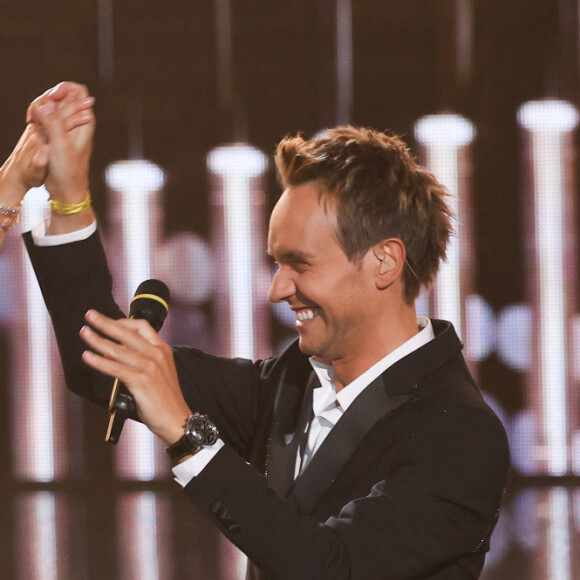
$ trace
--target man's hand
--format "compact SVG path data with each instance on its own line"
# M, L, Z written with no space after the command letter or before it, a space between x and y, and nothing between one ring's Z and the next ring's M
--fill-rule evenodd
M92 141L95 125L95 120L92 110L94 99L89 96L86 87L74 83L64 82L34 100L27 111L27 119L35 124L43 137L50 145L50 155L48 173L45 185L52 198L67 203L77 203L83 200L88 192L88 180L89 162L92 149Z
M80 332L81 337L94 352L86 350L83 355L84 362L99 371L123 382L135 399L139 416L152 432L159 436L168 445L174 443L183 435L185 421L191 412L181 392L171 347L163 341L145 320L127 319L113 320L91 309L86 315L87 322L96 330L110 338L104 338L88 326L83 327Z

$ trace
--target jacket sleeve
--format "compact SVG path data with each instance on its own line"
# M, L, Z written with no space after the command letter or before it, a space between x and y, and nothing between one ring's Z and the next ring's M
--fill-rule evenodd
M497 519L509 462L506 439L501 424L491 413L458 408L449 411L439 423L426 426L401 444L397 459L368 489L366 494L347 502L336 514L321 524L301 513L292 500L281 499L268 489L265 480L227 447L223 448L198 477L194 478L184 489L189 498L241 549L264 571L277 580L303 579L354 580L409 580L435 577L465 579L477 577L490 534ZM450 566L456 569L451 575L436 575ZM477 565L473 565L472 554L477 554Z
M67 385L71 391L102 406L108 405L113 382L111 378L92 369L82 361L82 354L87 346L78 334L85 322L84 315L88 309L93 308L116 320L125 316L114 300L112 294L112 279L98 232L85 240L56 246L35 246L30 233L24 235L25 243L53 324ZM225 440L243 455L247 454L250 439L258 413L260 376L265 363L214 357L191 348L174 347L174 356L184 397L192 410L209 412L217 423Z
M85 240L56 246L35 246L31 235L28 231L23 237L46 304L54 329L67 385L70 390L98 404L106 406L109 400L113 379L93 370L83 363L81 356L86 347L79 335L79 331L85 323L84 316L87 310L93 308L112 318L118 319L125 316L114 301L112 294L112 279L98 233L94 234Z

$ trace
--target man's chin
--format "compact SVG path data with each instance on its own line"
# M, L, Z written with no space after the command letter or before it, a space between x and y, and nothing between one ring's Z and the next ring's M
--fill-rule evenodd
M313 345L301 335L299 335L299 339L298 344L300 351L304 354L308 356L316 356L317 352L315 351L318 349L313 348Z
M307 356L312 357L318 362L330 365L332 361L324 357L320 353L321 349L310 343L301 336L300 335L298 344L300 351Z

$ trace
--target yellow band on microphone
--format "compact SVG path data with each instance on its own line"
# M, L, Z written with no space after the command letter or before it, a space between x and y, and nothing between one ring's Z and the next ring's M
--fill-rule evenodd
M152 294L140 294L134 296L131 302L131 304L135 301L139 299L151 299L156 301L163 305L168 312L169 308L168 303L160 297L156 295Z

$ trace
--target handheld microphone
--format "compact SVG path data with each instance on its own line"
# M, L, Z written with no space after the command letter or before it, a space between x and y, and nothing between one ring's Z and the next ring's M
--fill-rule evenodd
M156 332L160 330L168 313L170 293L168 288L162 281L151 279L143 282L139 285L131 302L129 319L146 319ZM115 379L112 390L108 408L110 416L105 441L113 444L117 444L126 419L136 413L136 404L134 399L127 389L119 380Z

